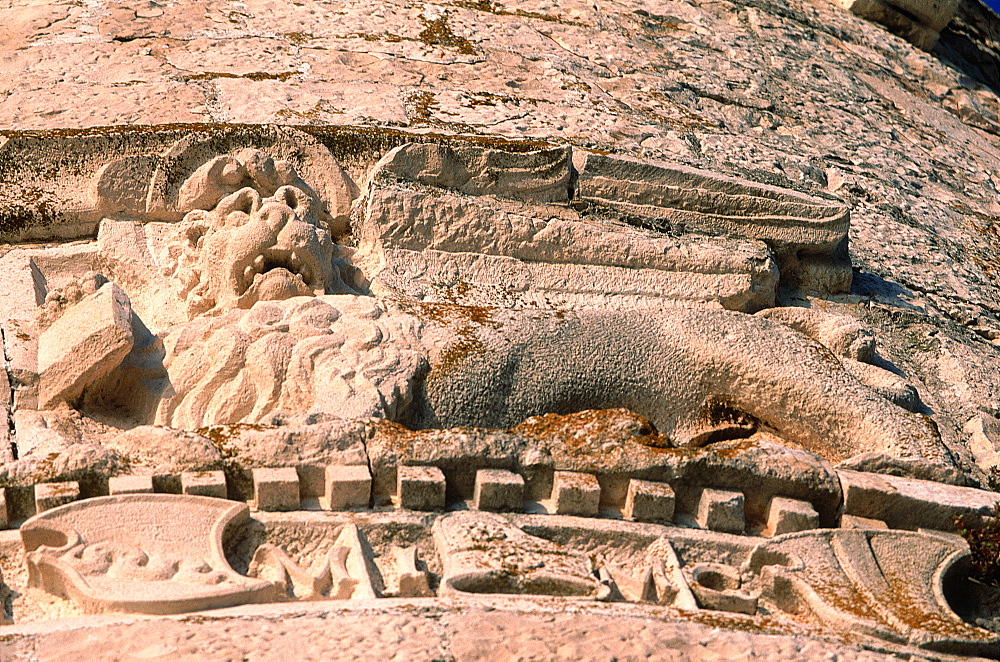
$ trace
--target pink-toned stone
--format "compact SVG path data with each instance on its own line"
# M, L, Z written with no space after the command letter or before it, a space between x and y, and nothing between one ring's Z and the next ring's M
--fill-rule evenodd
M123 494L150 493L154 493L153 478L151 475L132 475L128 476L118 476L109 478L109 494L114 495Z
M295 468L255 468L252 472L254 487L254 498L257 509L268 511L281 511L298 509L300 502L300 488L298 475Z
M641 521L651 521L668 522L672 520L675 507L675 493L669 484L641 480L631 479L629 483L624 512L625 518Z
M446 487L444 474L439 468L428 466L398 466L397 471L397 491L400 507L413 510L438 510L444 508L446 501Z
M325 495L331 510L340 510L368 507L371 497L372 478L367 465L331 465L326 468L325 479L326 488Z
M600 497L600 485L594 475L580 472L556 471L554 475L553 484L552 499L556 514L569 515L595 516L599 513Z
M40 513L80 499L80 486L78 482L69 481L67 482L43 483L35 485L35 500L36 512Z
M182 493L190 495L205 496L224 499L228 496L226 481L224 471L182 472L181 477Z
M499 511L521 511L525 484L523 478L519 475L509 471L498 469L481 469L476 472L474 499L475 507L480 510Z

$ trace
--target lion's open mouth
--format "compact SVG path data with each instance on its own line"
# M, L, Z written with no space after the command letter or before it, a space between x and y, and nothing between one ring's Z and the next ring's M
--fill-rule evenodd
M315 293L316 285L316 274L308 262L304 260L293 250L274 248L268 248L256 257L244 270L241 285L242 293L237 301L240 308L251 307L256 301L267 300L281 300L296 296L311 295Z

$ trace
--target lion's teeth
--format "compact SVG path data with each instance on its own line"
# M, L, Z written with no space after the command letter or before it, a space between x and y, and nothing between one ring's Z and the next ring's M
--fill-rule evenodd
M249 284L253 279L255 272L253 266L247 266L244 270L243 275L245 283Z
M265 263L265 259L263 255L258 255L253 261L252 265L255 271L259 272L263 270Z

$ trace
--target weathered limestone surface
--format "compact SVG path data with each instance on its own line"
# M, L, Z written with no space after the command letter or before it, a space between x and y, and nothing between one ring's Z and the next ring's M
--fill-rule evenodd
M770 251L758 242L715 240L703 234L727 234L727 228L692 227L700 236L671 237L663 233L674 227L651 212L653 231L635 229L636 214L624 208L626 220L596 218L552 205L539 207L508 202L569 203L584 210L589 204L581 194L588 174L572 163L566 148L513 154L478 148L415 144L398 147L374 165L364 197L365 207L357 224L361 246L359 264L370 266L374 292L403 292L428 300L467 301L503 297L506 305L571 305L591 307L623 299L618 305L656 306L657 299L718 302L726 308L752 311L773 304L778 273ZM693 171L694 184L662 202L661 215L684 214L681 199L701 194L704 206L726 206L726 186L746 198L759 190L753 183ZM778 215L797 213L780 199L759 199L758 208ZM732 220L754 224L743 209L732 209ZM640 164L628 163L622 176L637 175ZM465 194L442 197L443 191L426 190L427 185ZM846 215L842 220L835 244L846 236ZM655 185L645 182L639 185L648 198ZM613 216L628 204L611 201ZM697 183L721 190L698 193ZM627 192L613 191L616 196L627 197Z
M263 601L338 600L338 609L322 608L323 636L275 605L241 608L219 620L249 643L228 642L234 657L338 654L375 650L413 659L475 659L485 652L530 658L729 656L948 659L946 655L998 655L1000 589L969 579L968 546L947 532L964 512L988 513L1000 487L1000 295L996 251L1000 157L1000 24L975 2L756 0L749 4L661 1L408 3L155 3L144 6L12 1L0 5L0 227L0 250L0 525L22 528L0 536L0 620L24 622L102 611L168 613ZM187 623L158 619L145 649L133 626L101 624L83 636L70 625L0 637L16 656L72 655L80 640L133 649L138 658L184 657L170 627L206 642L217 632L198 618ZM303 628L293 645L283 633L289 619Z
M953 518L962 512L978 510L984 514L988 513L997 500L994 492L953 487L945 484L844 470L838 472L844 492L844 506L846 514L882 520L894 528L913 529L924 527L942 530L950 530L954 528Z
M584 555L566 553L560 545L525 534L500 516L487 513L465 512L448 515L436 521L434 527L435 539L442 553L444 570L442 592L499 593L518 593L572 596L596 595L600 586L595 579L588 559Z

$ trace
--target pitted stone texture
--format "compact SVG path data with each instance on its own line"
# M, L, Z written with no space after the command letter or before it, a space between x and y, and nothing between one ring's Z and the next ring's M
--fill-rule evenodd
M439 468L427 466L398 466L397 471L397 494L400 507L413 510L439 510L444 508L446 501L446 489L445 476Z
M72 481L54 483L43 483L35 485L35 504L36 514L80 499L80 486L78 482Z
M620 605L553 611L531 609L523 602L513 608L465 605L454 609L439 605L412 608L374 603L356 609L321 601L304 610L302 605L278 605L262 613L260 606L248 609L248 613L216 612L211 618L157 619L153 628L149 620L110 623L100 628L67 627L12 636L0 643L0 654L10 659L29 659L33 656L54 662L71 662L92 656L95 644L129 659L154 656L162 651L178 662L201 662L207 649L221 658L236 659L255 656L265 659L348 659L379 662L389 648L401 659L420 660L441 658L445 651L458 662L484 662L489 659L655 659L673 662L733 660L769 662L778 659L811 662L896 662L898 654L863 648L844 642L798 634L768 634L740 629L731 630L700 622L653 617L632 611L620 612Z
M440 307L433 309L422 338L442 340L443 348L429 353L430 370L422 393L411 403L406 422L410 428L434 428L458 426L508 428L540 413L573 408L578 411L614 406L626 408L643 415L676 446L701 446L720 436L725 439L749 436L753 430L767 428L801 448L816 451L828 459L844 459L875 448L888 455L921 456L933 464L950 464L936 430L921 417L876 396L847 372L838 358L814 341L784 325L738 312L702 309L666 309L642 317L618 311L579 310L554 312ZM468 335L451 336L467 322Z
M669 523L673 518L675 507L675 493L669 484L634 479L630 479L625 503L624 514L626 518L638 521L659 522Z
M696 520L699 526L706 529L728 533L743 534L745 527L744 504L744 495L740 492L729 491L707 488L702 490L696 513Z
M50 408L61 402L71 402L81 396L87 385L97 381L112 371L132 349L134 340L131 321L132 312L127 294L115 284L108 283L95 293L69 308L54 323L41 333L38 346L39 404L42 408Z
M599 513L601 489L596 477L591 474L566 471L556 471L553 478L553 485L551 499L555 514L568 515L595 516Z
M757 313L758 316L784 324L815 340L839 356L863 362L870 363L875 359L875 333L873 328L852 317L845 316L810 308L784 306L764 310Z
M252 472L254 487L254 499L256 508L260 510L273 511L296 510L300 505L300 481L295 468L254 468Z
M772 535L778 535L798 531L819 528L819 516L811 504L805 501L774 496L769 507L766 531Z
M329 465L325 471L325 497L331 510L342 510L356 508L368 508L371 498L372 477L368 465Z
M476 472L475 489L473 500L475 507L480 510L493 511L521 511L523 504L525 483L523 478L517 474L506 470L496 469L481 469Z
M109 478L109 495L128 494L154 493L153 475L135 475L133 476L117 476Z
M221 471L202 471L198 472L181 472L181 479L182 492L189 495L202 496L224 499L228 496L225 474Z

